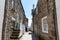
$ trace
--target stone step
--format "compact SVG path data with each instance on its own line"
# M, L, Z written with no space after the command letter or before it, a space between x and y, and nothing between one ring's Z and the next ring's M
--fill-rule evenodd
M21 31L14 31L11 33L19 33Z
M19 34L15 33L13 34L11 35L13 36L19 36Z
M18 37L16 36L11 36L10 39L18 39Z
M13 31L20 31L20 29L13 29Z

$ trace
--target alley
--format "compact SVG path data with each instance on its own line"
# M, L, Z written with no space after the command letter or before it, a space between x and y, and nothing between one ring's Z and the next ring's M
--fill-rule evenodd
M60 40L60 0L0 0L0 40Z
M22 37L20 40L38 40L37 36L36 38L35 35L31 32L26 32Z

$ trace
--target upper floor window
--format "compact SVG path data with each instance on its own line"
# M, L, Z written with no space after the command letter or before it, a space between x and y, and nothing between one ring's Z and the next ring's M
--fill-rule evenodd
M47 33L48 33L48 25L47 20L47 16L46 16L42 18L42 32Z
M36 12L38 15L38 7L36 7Z
M15 7L14 0L12 0L12 8L14 11Z

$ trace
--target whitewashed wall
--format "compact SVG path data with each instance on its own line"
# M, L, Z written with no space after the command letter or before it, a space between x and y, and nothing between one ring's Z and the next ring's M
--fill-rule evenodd
M57 18L58 29L59 35L59 40L60 40L60 0L55 0L56 4L56 6Z
M19 36L20 38L22 34L25 33L25 25L21 23L20 24L20 32Z
M0 40L1 40L2 34L2 26L3 22L4 12L5 0L0 0Z

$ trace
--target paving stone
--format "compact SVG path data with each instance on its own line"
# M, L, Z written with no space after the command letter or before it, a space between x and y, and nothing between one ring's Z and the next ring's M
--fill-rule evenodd
M20 40L38 40L37 36L36 38L35 35L31 32L26 32L22 37Z

